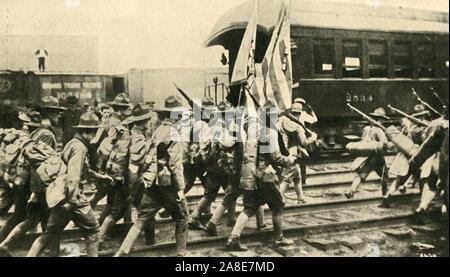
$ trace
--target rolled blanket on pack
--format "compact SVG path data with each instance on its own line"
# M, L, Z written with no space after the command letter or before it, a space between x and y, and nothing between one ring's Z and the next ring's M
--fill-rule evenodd
M384 151L384 143L375 141L360 141L358 142L353 142L346 145L346 147L347 151L353 155L360 157L367 157L373 153L383 153Z

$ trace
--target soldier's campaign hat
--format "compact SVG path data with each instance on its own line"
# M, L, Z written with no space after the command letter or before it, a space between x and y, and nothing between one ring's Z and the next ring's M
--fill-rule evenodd
M140 104L139 104L133 108L132 113L128 118L123 121L123 124L126 125L133 123L147 120L151 118L152 116L152 114L150 110L145 108Z
M28 115L26 114L28 113L20 112L19 113L18 117L19 119L20 120L25 123L28 122L30 122L30 119Z
M372 113L369 114L374 117L381 118L388 120L390 119L390 118L386 116L386 113L384 108L380 107L381 108L374 109L376 110Z
M414 114L413 112L412 116L417 117L428 115L430 114L430 112L426 110L425 106L421 104L417 104L414 108Z
M42 110L47 109L60 111L64 111L67 109L59 105L59 101L56 97L50 96L44 96L41 101L41 106L37 109Z
M32 111L27 115L29 119L29 121L23 124L25 125L34 127L38 127L38 128L42 126L42 118L40 113L35 111Z
M109 103L111 106L122 107L127 107L131 106L130 100L128 95L124 93L120 93L115 97L114 101Z
M214 106L215 105L214 101L211 97L207 96L203 98L201 103L202 107Z
M291 112L294 113L301 113L302 111L302 105L299 103L293 103L291 108Z
M180 98L176 96L170 96L165 99L164 107L159 109L155 109L156 112L181 112L186 110L187 109L183 107L182 102Z
M234 110L230 103L227 101L222 101L218 104L216 112L218 113L222 113L231 112Z
M306 102L303 98L296 98L294 101L294 103L304 104L302 105L306 104Z
M99 118L92 112L87 112L80 116L79 123L78 125L73 127L73 128L80 129L97 129L101 127L99 124Z

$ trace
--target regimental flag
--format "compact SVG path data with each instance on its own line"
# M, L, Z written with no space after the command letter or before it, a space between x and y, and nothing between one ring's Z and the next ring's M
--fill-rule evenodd
M283 111L289 109L292 104L292 68L291 45L290 25L289 14L289 0L283 0L277 24L274 29L271 40L262 63L262 71L264 82L264 89L263 93L265 98L272 101L277 104L278 108Z
M244 84L249 81L249 78L254 78L255 74L255 64L254 60L256 40L257 24L258 0L255 0L254 9L251 18L250 18L245 32L241 44L235 63L232 74L231 83L230 85L235 85Z

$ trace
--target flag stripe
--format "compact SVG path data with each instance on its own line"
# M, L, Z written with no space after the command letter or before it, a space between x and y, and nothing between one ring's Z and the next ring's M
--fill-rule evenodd
M263 61L263 66L262 66L264 81L264 90L263 94L266 99L274 101L280 110L285 110L290 108L292 103L292 73L290 43L290 24L288 14L288 2L283 1L280 11L278 22L274 29L270 43Z

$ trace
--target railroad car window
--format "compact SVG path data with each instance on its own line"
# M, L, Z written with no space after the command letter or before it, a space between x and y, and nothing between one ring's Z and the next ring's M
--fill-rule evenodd
M358 78L362 77L362 46L360 41L343 41L342 46L343 70L343 77L345 78L354 77Z
M388 77L388 68L387 43L383 41L374 41L370 40L369 43L369 67L370 77Z
M396 41L393 45L393 52L392 56L394 67L394 74L395 78L412 78L412 67L411 42L404 42Z
M434 76L433 59L434 55L433 46L431 43L427 42L418 42L417 45L416 54L417 52L416 60L418 73L418 77L421 78L429 78Z
M436 53L437 73L440 77L448 77L449 71L448 72L449 54L449 44L444 42L441 42L436 45L437 53Z
M314 73L318 75L325 75L329 76L334 74L335 62L335 51L334 40L330 39L315 39L313 42L314 67Z

